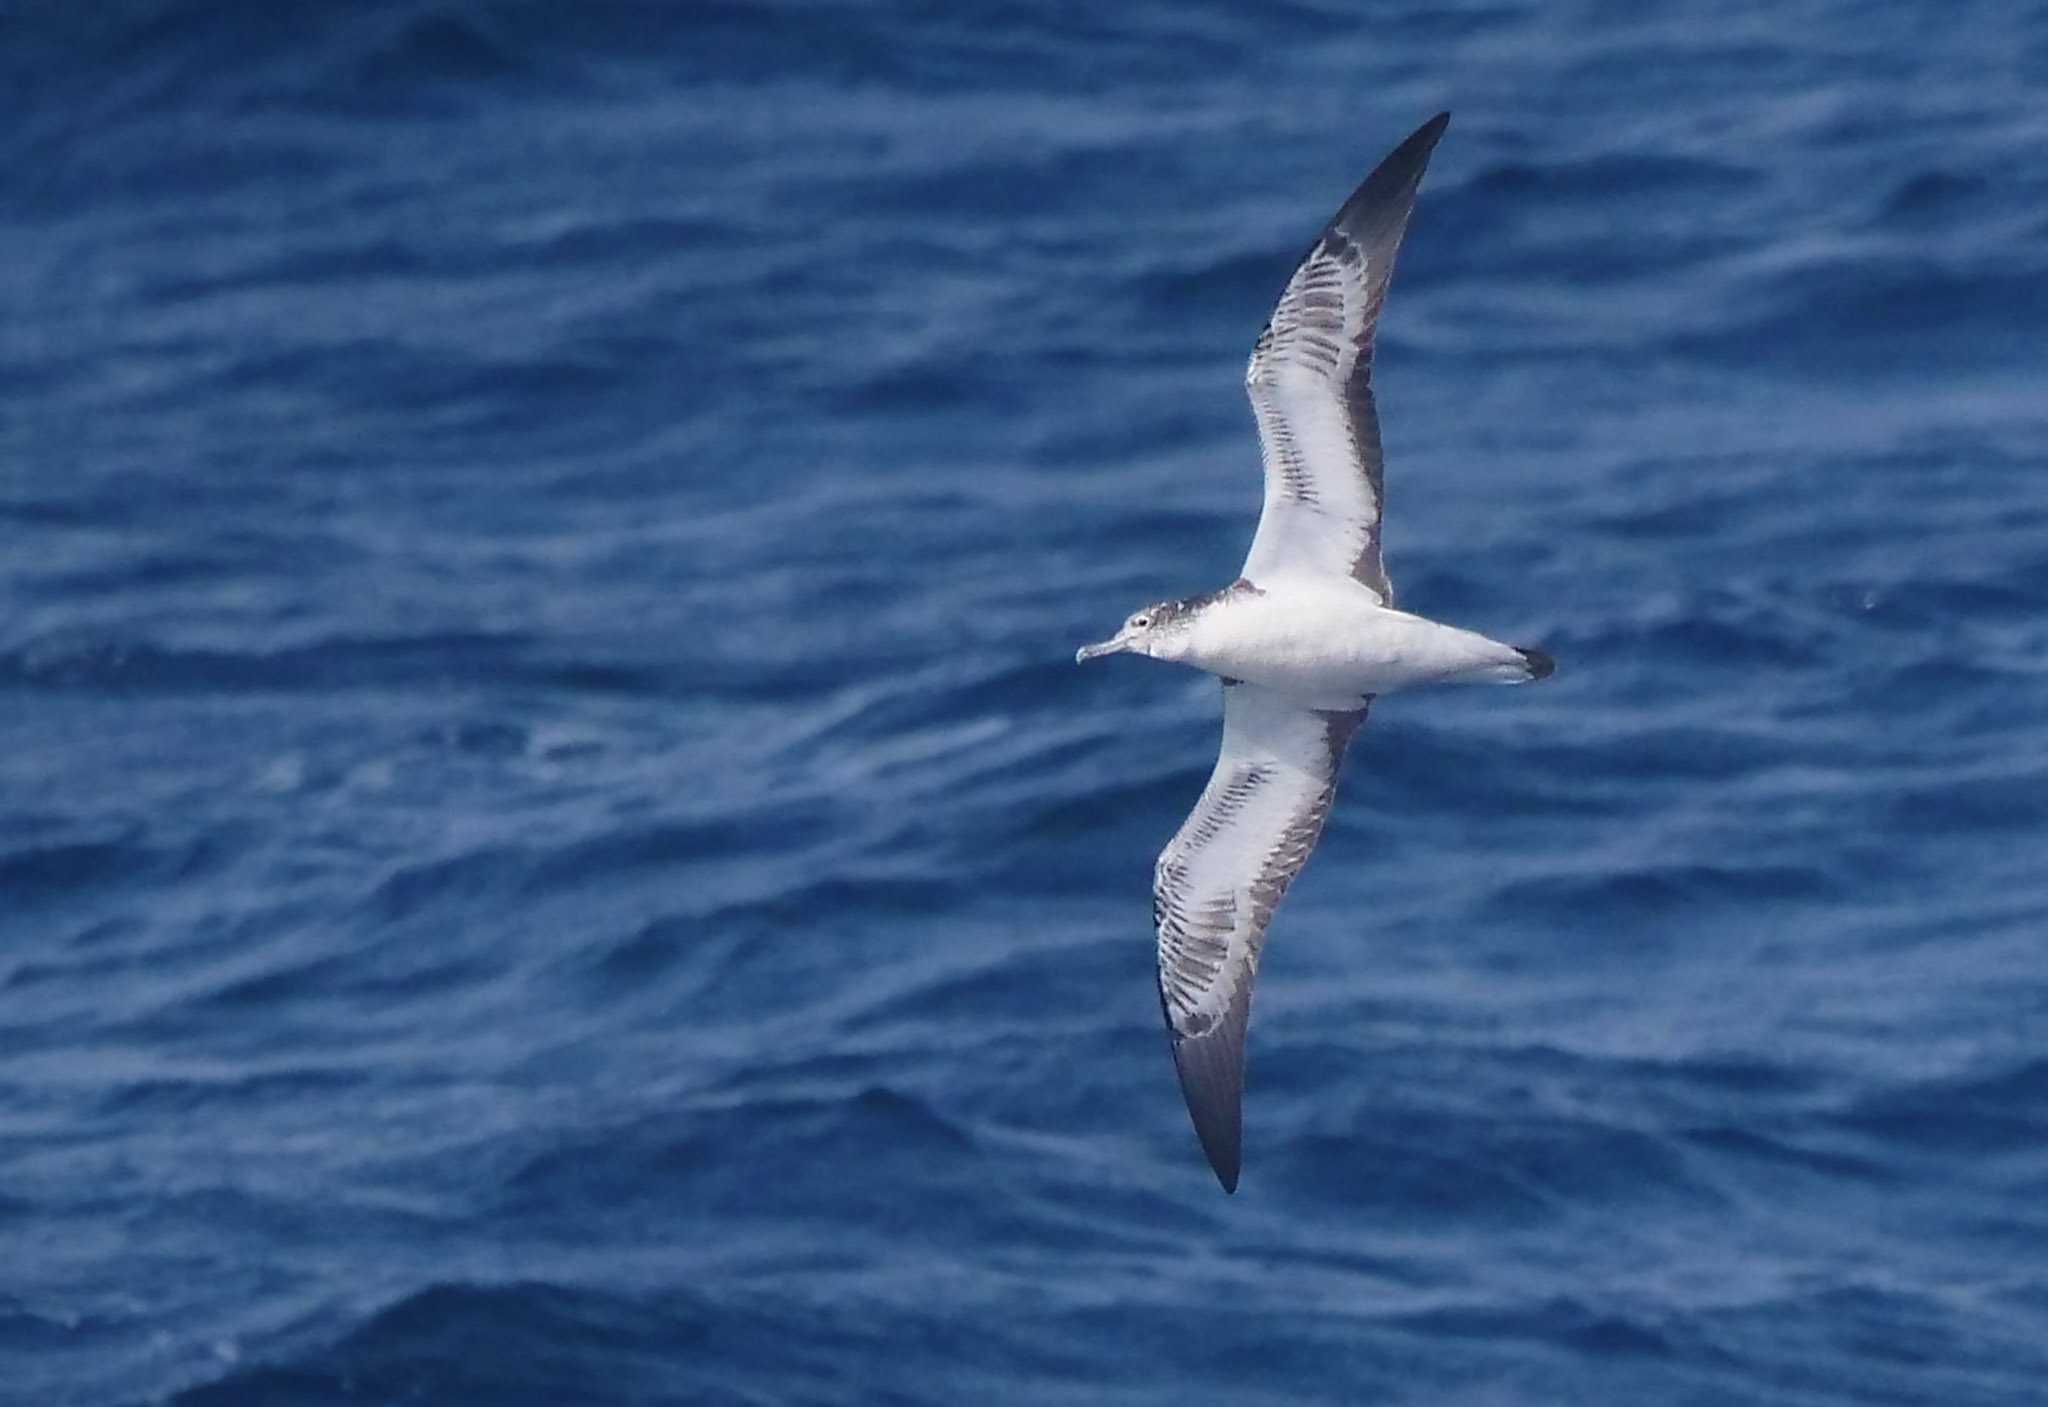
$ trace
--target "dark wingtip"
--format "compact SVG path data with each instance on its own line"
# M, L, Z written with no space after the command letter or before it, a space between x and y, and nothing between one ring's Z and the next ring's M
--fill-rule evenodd
M1241 1163L1242 1047L1213 1036L1174 1041L1174 1055L1184 1097L1202 1150L1225 1193L1234 1193L1238 1185Z
M1341 230L1370 250L1387 251L1399 244L1424 173L1434 149L1448 125L1450 114L1442 111L1417 128L1380 162L1334 216L1330 228Z
M1385 164L1397 168L1425 163L1442 137L1450 121L1450 112L1441 111L1417 128L1391 153Z
M1555 672L1556 666L1555 660L1547 653L1537 649L1516 647L1528 668L1530 681L1542 680L1549 677Z
M1172 1050L1182 1092L1201 1147L1225 1193L1234 1193L1238 1185L1241 1160L1245 1032L1248 1022L1249 992L1241 990L1214 1028L1199 1036L1172 1035Z
M1450 118L1448 110L1438 113L1416 129L1395 148L1381 165L1390 174L1410 175L1418 183L1423 169L1447 128Z

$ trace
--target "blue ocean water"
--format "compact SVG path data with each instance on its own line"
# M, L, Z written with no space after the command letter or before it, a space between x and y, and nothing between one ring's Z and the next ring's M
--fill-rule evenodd
M806 1L62 6L30 0L0 15L0 1193L0 1402L29 1404L1322 1403L2006 1404L2040 1401L2048 1371L2048 173L2048 9L2027 3L1159 0L1095 7ZM1242 359L1301 246L1375 159L1437 108L1452 108L1380 337L1393 575L1409 607L1555 652L1552 682L1387 700L1355 746L1329 835L1275 924L1253 1028L1243 1191L1220 1195L1180 1107L1153 991L1148 872L1214 759L1214 685L1142 661L1073 668L1071 652L1140 604L1230 580L1259 499Z

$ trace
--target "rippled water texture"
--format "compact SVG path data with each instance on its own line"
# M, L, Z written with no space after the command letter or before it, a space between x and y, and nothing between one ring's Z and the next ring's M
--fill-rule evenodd
M25 1404L1292 1403L2020 1404L2048 1381L2048 396L2047 10L2031 5L1493 3L1140 3L1080 9L764 0L727 4L28 4L0 21L0 1174L0 1400ZM1453 109L1382 329L1391 570L1409 606L1557 654L1553 682L1389 700L1355 746L1331 832L1275 925L1254 1022L1243 1191L1220 1195L1179 1105L1153 991L1148 872L1214 758L1214 685L1144 661L1070 662L1133 607L1234 576L1258 500L1241 362L1296 253L1373 160L1438 107Z

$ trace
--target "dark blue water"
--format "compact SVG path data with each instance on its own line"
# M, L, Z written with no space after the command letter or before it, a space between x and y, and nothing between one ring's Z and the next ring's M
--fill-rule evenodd
M2007 1404L2040 1401L2048 1352L2048 10L2003 0L1634 6L1606 0L1050 7L775 0L722 4L27 4L0 13L0 1397L10 1404L1289 1403ZM1366 168L1438 107L1457 114L1425 189L1380 341L1393 574L1408 606L1558 654L1554 682L1390 700L1355 746L1331 832L1275 926L1254 1021L1244 1190L1220 1195L1180 1107L1153 989L1148 873L1214 758L1215 687L1155 663L1070 661L1138 604L1231 579L1259 497L1242 360L1297 252Z

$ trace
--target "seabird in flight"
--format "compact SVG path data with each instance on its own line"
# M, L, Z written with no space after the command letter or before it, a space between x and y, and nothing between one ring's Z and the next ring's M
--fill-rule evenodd
M1077 662L1124 651L1192 665L1222 678L1225 722L1217 765L1190 815L1157 859L1154 884L1160 994L1181 1087L1203 1150L1226 1192L1239 1178L1245 1033L1260 950L1275 907L1317 842L1332 803L1340 759L1375 697L1419 685L1459 681L1521 683L1548 677L1555 667L1550 656L1397 610L1381 556L1382 450L1370 373L1374 336L1396 255L1427 163L1449 120L1440 113L1400 144L1348 199L1299 262L1253 351L1246 380L1262 444L1265 500L1240 578L1222 590L1147 606L1130 616L1112 639L1080 649Z

